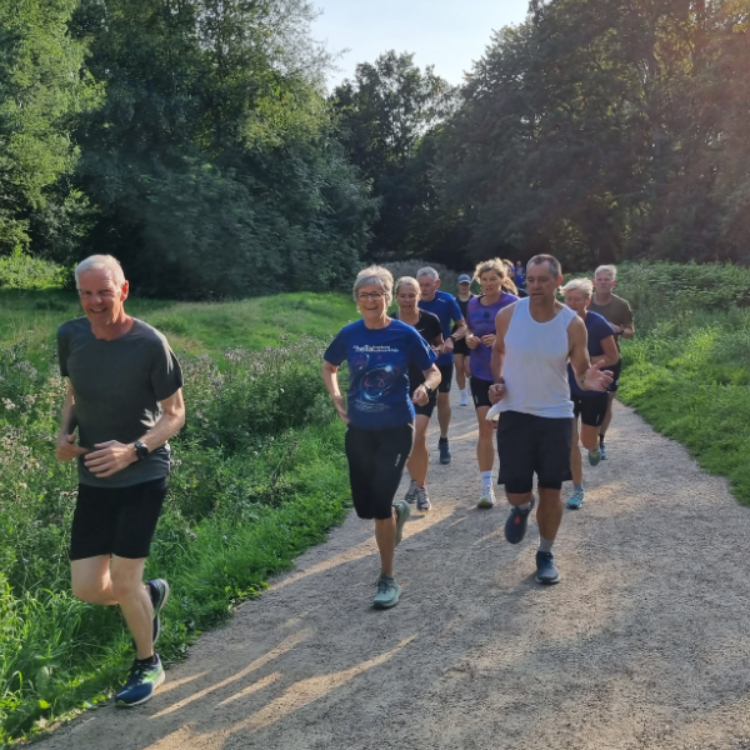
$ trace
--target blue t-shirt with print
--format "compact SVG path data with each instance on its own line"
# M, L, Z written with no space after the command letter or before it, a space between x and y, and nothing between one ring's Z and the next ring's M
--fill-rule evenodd
M584 320L588 336L588 352L591 357L598 357L604 355L604 350L601 342L608 337L613 335L613 331L611 325L607 322L605 318L597 313L588 311ZM600 395L600 392L583 390L579 385L576 380L574 372L570 364L568 364L569 381L572 394L578 396L591 396Z
M410 396L408 372L410 362L421 370L429 369L435 361L435 354L422 338L416 329L394 318L389 325L381 329L369 329L362 320L344 326L324 353L324 360L337 367L344 361L348 362L350 377L347 404L347 414L352 424L360 429L371 430L393 428L412 421L416 415Z
M453 295L437 290L434 299L428 302L421 298L418 304L420 308L436 315L440 321L444 339L446 339L451 333L454 322L463 319L463 315L457 301ZM439 366L452 364L453 360L453 353L449 352L440 355L435 363Z

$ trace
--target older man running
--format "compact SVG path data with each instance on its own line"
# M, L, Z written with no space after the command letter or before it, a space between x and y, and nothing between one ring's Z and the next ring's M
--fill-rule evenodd
M551 255L536 255L527 265L526 283L529 296L501 310L496 317L496 336L491 365L494 382L489 391L490 401L499 403L502 412L497 433L498 450L503 473L506 495L512 509L504 527L507 542L518 544L523 540L534 503L533 476L538 478L539 507L537 514L541 541L536 556L536 580L542 584L557 584L560 579L552 549L563 515L561 491L564 476L569 471L574 410L566 370L569 361L582 389L604 391L612 380L611 373L601 370L601 364L591 366L587 349L586 327L574 311L557 301L556 292L562 280L561 263Z

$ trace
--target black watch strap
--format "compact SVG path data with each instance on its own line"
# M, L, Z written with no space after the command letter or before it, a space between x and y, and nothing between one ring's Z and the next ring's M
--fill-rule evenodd
M134 446L136 450L136 454L139 461L145 459L149 454L149 449L142 441L138 440L134 442Z

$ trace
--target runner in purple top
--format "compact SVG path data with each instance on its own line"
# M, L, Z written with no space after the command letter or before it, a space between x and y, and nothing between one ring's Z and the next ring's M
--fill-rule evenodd
M470 384L478 421L479 431L477 446L477 457L482 483L482 492L477 506L481 508L492 508L496 502L492 482L492 471L494 462L493 429L494 423L487 421L486 416L491 404L489 397L489 388L494 383L491 367L492 348L495 342L496 332L495 320L501 309L518 301L515 286L508 276L506 265L501 259L491 259L481 263L476 267L475 276L481 285L482 295L469 301L466 320L469 333L466 338L470 353L470 363L471 373Z

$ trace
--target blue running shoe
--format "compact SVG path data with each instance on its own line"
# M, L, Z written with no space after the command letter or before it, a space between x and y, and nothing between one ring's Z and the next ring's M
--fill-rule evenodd
M599 445L599 449L601 460L605 460L607 459L607 455L604 442L600 441Z
M554 554L550 552L537 551L536 556L537 573L536 574L536 581L541 584L546 585L551 585L559 583L560 579L559 572L554 563Z
M120 707L131 707L143 704L152 698L157 687L165 681L165 673L160 659L157 654L155 665L144 666L142 662L136 659L132 666L125 684L115 697L116 705Z
M438 447L440 456L439 460L441 465L446 465L450 464L451 460L451 455L447 439L445 442L439 442Z
M576 491L567 499L566 503L566 507L570 509L580 509L584 501L585 495L584 490L583 489Z
M169 598L170 588L166 580L162 579L152 579L147 584L153 608L153 622L152 641L155 645L161 633L160 613Z
M507 541L512 544L517 544L521 542L525 536L527 529L529 516L535 505L535 498L532 497L530 509L524 511L514 506L505 524L505 536Z
M394 578L385 574L381 574L378 580L377 587L377 591L373 601L373 606L377 609L387 609L396 605L400 599L401 588Z
M600 462L602 458L602 453L600 448L596 448L598 449L588 451L588 459L589 463L592 467L597 466Z

